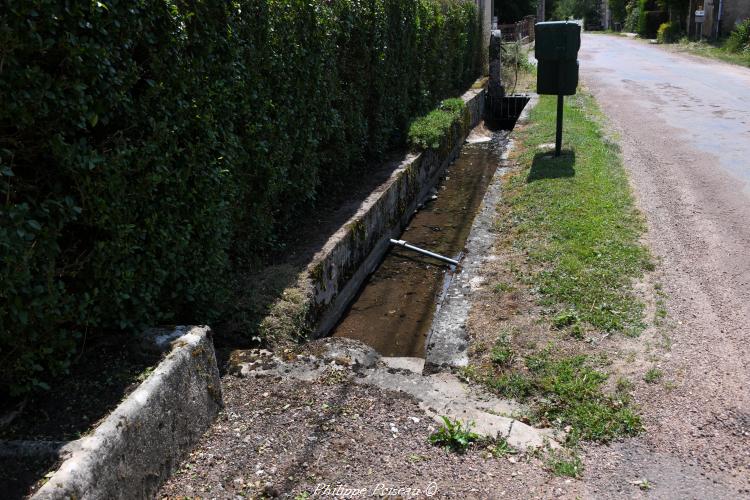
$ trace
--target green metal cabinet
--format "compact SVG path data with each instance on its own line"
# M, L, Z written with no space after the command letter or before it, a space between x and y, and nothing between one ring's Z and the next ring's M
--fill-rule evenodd
M537 93L551 95L575 95L578 83L579 66L578 61L547 61L540 60L538 64L537 73Z
M537 94L568 95L575 95L578 82L579 67L577 57L580 46L580 26L576 23L564 21L560 22L544 22L535 24L535 55L538 61Z

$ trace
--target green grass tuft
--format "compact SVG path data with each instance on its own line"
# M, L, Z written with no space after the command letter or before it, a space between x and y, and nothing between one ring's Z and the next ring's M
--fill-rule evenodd
M465 107L464 99L458 98L443 100L439 107L428 114L415 120L411 125L408 134L409 142L414 146L425 149L431 148L436 149L440 148L445 137L450 135L450 128L461 120Z
M490 353L490 358L493 363L499 366L507 366L511 365L515 357L515 354L512 348L509 336L506 334L500 336L497 340Z
M557 476L576 478L581 476L583 469L583 465L579 456L574 453L554 452L547 457L547 466L552 473Z
M663 373L659 368L653 367L645 372L643 379L647 383L653 384L660 381L663 377Z
M436 432L429 436L429 440L431 444L442 446L447 450L462 453L466 451L471 444L479 439L479 435L471 431L472 423L462 424L460 420L452 420L446 416L442 416L443 424Z

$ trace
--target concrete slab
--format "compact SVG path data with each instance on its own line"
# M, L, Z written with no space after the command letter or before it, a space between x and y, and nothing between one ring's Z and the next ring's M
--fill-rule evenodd
M349 370L351 383L369 385L385 390L400 392L414 397L425 412L438 423L442 423L441 416L472 423L474 431L483 436L495 439L505 439L511 446L520 450L545 447L558 448L553 429L537 429L521 422L513 417L523 412L523 408L515 402L500 399L476 387L470 386L451 373L445 372L425 376L400 367L417 365L415 358L382 358L376 366L366 368L359 365L343 365L313 355L303 354L290 361L284 360L269 353L253 354L248 350L246 360L238 362L232 367L232 371L241 376L252 377L277 376L299 380L312 381L324 376L331 370ZM335 341L342 339L329 339Z
M414 373L421 374L424 367L424 359L415 357L383 357L379 359L387 368L406 371Z

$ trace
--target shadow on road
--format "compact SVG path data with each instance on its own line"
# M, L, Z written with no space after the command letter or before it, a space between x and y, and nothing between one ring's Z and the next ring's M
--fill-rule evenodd
M562 149L560 157L554 157L554 153L548 152L535 154L529 173L526 179L528 183L535 181L545 179L567 178L575 175L575 167L576 156L574 150L566 149Z

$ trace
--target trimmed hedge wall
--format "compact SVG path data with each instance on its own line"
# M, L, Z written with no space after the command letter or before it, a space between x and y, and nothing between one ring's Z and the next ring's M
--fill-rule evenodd
M390 148L403 145L409 122L448 96L458 94L479 75L483 49L475 4L456 0L259 0L244 1L46 0L7 0L0 21L0 147L2 283L0 290L0 392L18 395L40 386L66 370L72 353L85 335L132 333L146 326L173 322L206 323L215 318L227 296L227 275L231 266L257 266L285 225L332 189Z

